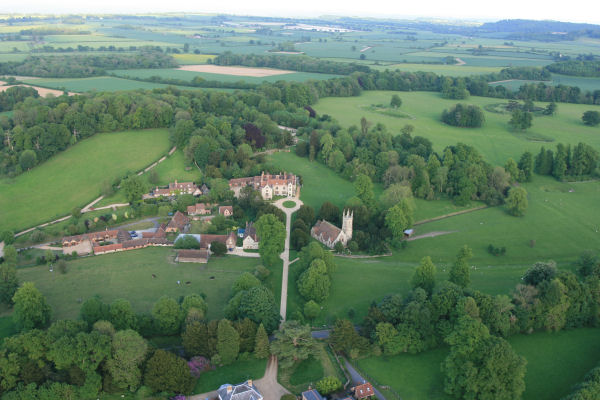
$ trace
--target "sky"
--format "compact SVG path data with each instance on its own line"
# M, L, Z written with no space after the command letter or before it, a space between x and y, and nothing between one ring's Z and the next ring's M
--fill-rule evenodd
M223 13L241 15L276 16L287 17L315 17L323 15L335 15L369 17L402 18L425 18L491 21L502 19L550 19L571 22L600 23L600 2L593 0L572 0L557 3L539 0L508 0L496 1L474 0L419 0L415 1L373 0L364 1L352 0L225 0L217 1L195 0L56 0L22 0L16 1L0 0L0 13L51 13L55 14L76 13L148 13L171 12L194 12Z

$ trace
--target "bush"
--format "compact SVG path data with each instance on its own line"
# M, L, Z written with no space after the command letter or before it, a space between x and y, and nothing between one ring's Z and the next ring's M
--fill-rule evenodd
M506 251L506 248L504 247L495 247L494 245L490 244L487 249L489 253L495 256L498 256L505 255Z
M194 384L194 380L190 372L190 368L184 359L164 350L158 349L148 361L144 375L144 384L150 387L156 392L162 392L164 391L178 393L189 393L192 389Z
M177 249L198 249L200 244L199 243L197 239L193 236L186 235L177 239L175 243L174 244L174 248Z
M210 246L211 253L215 256L222 256L226 254L227 252L227 248L225 244L219 241L213 241Z
M335 392L341 388L342 384L338 378L333 376L328 376L323 378L316 383L316 388L322 395L326 395Z
M60 273L62 274L66 274L67 272L67 264L65 260L64 259L60 259L57 264L57 267Z
M33 231L30 237L31 241L32 241L35 243L39 243L43 241L46 237L46 234L42 231L38 229L37 229Z

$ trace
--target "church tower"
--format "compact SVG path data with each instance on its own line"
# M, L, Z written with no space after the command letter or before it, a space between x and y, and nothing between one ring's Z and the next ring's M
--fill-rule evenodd
M346 236L348 241L352 238L353 224L353 211L349 210L344 210L343 213L343 219L342 230Z

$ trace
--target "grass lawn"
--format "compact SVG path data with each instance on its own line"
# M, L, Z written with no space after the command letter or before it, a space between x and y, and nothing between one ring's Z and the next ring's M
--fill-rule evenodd
M302 361L296 365L290 370L285 370L279 369L278 374L278 379L282 385L293 393L299 394L303 391L307 390L309 386L315 387L317 381L326 376L334 376L344 383L344 378L339 367L335 365L328 353L323 342L318 342L318 352L316 356L312 356L307 359Z
M197 181L199 176L200 171L194 166L190 167L186 167L184 160L183 152L179 150L168 156L169 157L152 169L158 174L159 180L159 185L165 185L176 180L181 182L188 181ZM150 170L147 174L149 174Z
M109 303L119 298L124 298L130 301L136 312L150 312L154 303L163 295L168 295L176 299L191 293L205 293L209 309L207 319L214 319L223 317L223 309L229 298L231 285L241 273L253 270L260 261L257 259L228 256L221 258L214 257L205 265L188 263L178 264L173 261L175 253L171 248L148 248L119 253L88 257L68 262L68 272L63 275L56 271L51 273L46 266L18 269L18 277L21 282L33 281L46 297L53 310L53 319L76 318L82 301L98 294L104 302ZM183 282L179 286L177 280ZM153 279L152 274L158 276Z
M569 393L573 385L581 381L586 373L595 366L600 358L600 329L583 328L574 330L551 333L542 332L529 335L518 335L509 339L515 351L527 359L527 370L525 378L526 390L523 396L523 400L544 400L557 399ZM390 385L404 400L421 399L451 399L443 391L443 374L439 366L448 353L448 348L442 348L416 355L404 354L392 357L372 357L358 361L360 368L380 385Z
M216 55L204 54L173 54L173 56L177 62L181 65L205 64L209 59L213 59Z
M355 193L352 182L346 180L326 166L316 161L311 162L306 158L302 158L291 152L278 152L269 156L269 161L278 168L298 175L302 177L301 200L306 204L314 208L317 214L322 203L328 201L336 205L340 208L344 206L349 198L355 195ZM381 193L382 189L381 185L375 185L374 191L377 196Z
M163 128L143 131L131 131L97 134L58 154L39 166L12 179L0 179L0 230L11 229L17 231L67 214L75 207L81 207L98 196L103 181L124 175L129 171L135 171L148 165L157 159L168 150L169 145L167 132Z
M365 91L361 96L344 98L323 98L314 107L318 113L330 115L335 118L345 127L359 124L362 117L374 124L379 122L383 124L394 134L398 134L405 124L412 124L415 128L414 135L424 136L432 141L436 151L441 152L444 147L461 142L474 146L483 156L486 161L496 165L504 165L509 156L517 160L525 150L537 153L542 145L554 148L557 142L576 144L581 141L600 149L600 136L597 129L582 125L581 116L587 110L600 110L600 106L570 104L562 103L558 104L558 115L551 117L534 117L533 127L524 133L516 133L509 130L508 123L511 115L494 113L484 110L486 121L482 128L474 129L452 127L444 124L440 120L441 112L459 102L478 105L483 108L487 104L506 103L506 100L470 96L467 100L460 101L443 99L439 93L429 92L411 92ZM394 117L368 110L369 106L376 104L388 104L393 93L398 93L403 101L400 111L413 117L412 119ZM540 143L539 140L551 140L555 143ZM535 104L544 108L546 103L539 102Z
M236 361L229 365L218 368L214 370L204 372L200 376L193 391L194 394L206 393L217 389L222 385L226 383L235 384L251 379L256 380L263 377L266 369L267 360L261 360L253 358L245 361Z
M288 201L283 202L283 206L286 208L294 208L296 204L296 202L290 200Z

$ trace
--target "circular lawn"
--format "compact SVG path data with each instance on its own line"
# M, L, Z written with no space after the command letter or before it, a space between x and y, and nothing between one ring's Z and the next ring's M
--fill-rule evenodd
M283 206L286 208L294 208L296 205L297 204L293 201L289 200L283 202Z

